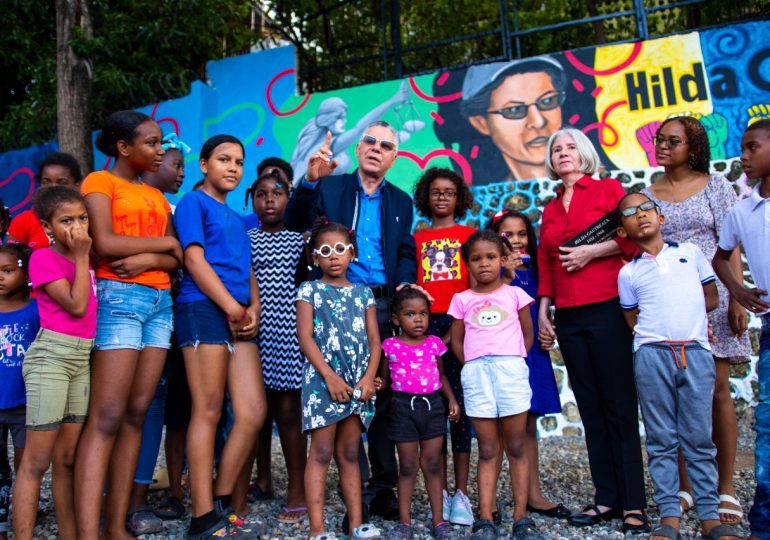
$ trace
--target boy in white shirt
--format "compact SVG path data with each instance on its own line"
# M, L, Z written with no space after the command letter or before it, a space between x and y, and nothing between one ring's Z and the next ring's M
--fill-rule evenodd
M770 120L764 119L751 124L744 133L741 144L742 153L741 160L745 173L750 180L759 180L749 197L738 202L728 215L721 229L718 248L713 260L714 270L736 300L762 319L758 367L759 389L758 404L755 410L755 472L756 488L754 504L749 515L752 536L750 540L770 540L770 297L767 293L770 289ZM743 288L743 276L735 276L727 261L734 249L738 248L739 244L743 246L756 288Z
M732 526L720 524L718 506L716 451L712 438L712 403L715 380L715 368L708 340L707 312L716 308L719 302L714 273L700 249L692 243L665 243L660 230L664 218L656 204L645 195L636 193L625 196L619 203L620 219L619 236L633 240L642 253L621 269L618 278L620 301L628 324L634 332L634 370L636 386L646 432L648 467L654 486L654 499L660 508L661 523L652 530L649 538L654 540L679 539L681 512L679 501L678 448L681 447L692 486L704 538L739 538Z

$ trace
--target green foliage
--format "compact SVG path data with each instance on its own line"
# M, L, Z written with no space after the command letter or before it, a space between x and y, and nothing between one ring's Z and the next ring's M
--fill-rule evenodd
M229 55L245 53L257 38L250 25L251 8L248 3L238 0L93 0L90 4L93 38L87 38L78 31L70 43L77 54L91 60L94 80L92 125L97 129L103 118L112 111L140 106L185 95L192 81L205 78L205 62ZM56 137L56 53L55 4L53 0L3 0L6 27L0 35L0 65L7 76L0 79L0 152L50 140Z

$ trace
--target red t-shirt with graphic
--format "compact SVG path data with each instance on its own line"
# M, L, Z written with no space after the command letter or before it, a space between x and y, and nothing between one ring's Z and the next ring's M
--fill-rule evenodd
M469 278L467 270L460 254L460 247L476 229L457 224L451 227L434 230L430 229L424 229L414 233L416 249L417 271L417 284L424 288L435 300L431 306L431 313L447 313L453 295L469 288Z

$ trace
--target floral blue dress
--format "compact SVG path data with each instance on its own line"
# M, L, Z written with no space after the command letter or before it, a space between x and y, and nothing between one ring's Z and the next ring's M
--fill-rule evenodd
M297 291L297 300L309 303L313 308L313 338L326 362L349 386L354 387L363 377L368 367L370 353L366 331L365 312L376 304L370 288L356 285L344 287L330 285L320 281L303 282ZM302 407L302 428L305 432L336 423L354 414L358 414L366 430L370 424L375 412L375 398L365 402L353 399L346 403L339 403L332 400L323 378L307 359L303 368L303 382L301 391Z

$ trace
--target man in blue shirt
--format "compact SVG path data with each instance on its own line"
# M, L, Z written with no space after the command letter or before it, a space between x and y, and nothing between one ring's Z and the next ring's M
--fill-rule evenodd
M369 125L355 148L358 169L352 173L339 176L330 175L337 165L330 150L331 133L327 134L326 144L310 157L307 171L288 203L285 220L289 230L306 231L317 217L323 215L330 221L340 223L355 230L358 248L357 259L350 264L348 278L352 283L371 287L377 302L377 311L380 336L383 340L392 335L388 306L390 296L400 284L416 282L415 244L412 234L412 201L409 195L385 179L385 175L394 163L397 155L397 134L387 122L378 121ZM394 444L387 435L388 410L390 402L390 389L378 391L376 414L367 434L371 475L363 498L373 513L392 519L399 515L394 491L398 477Z

